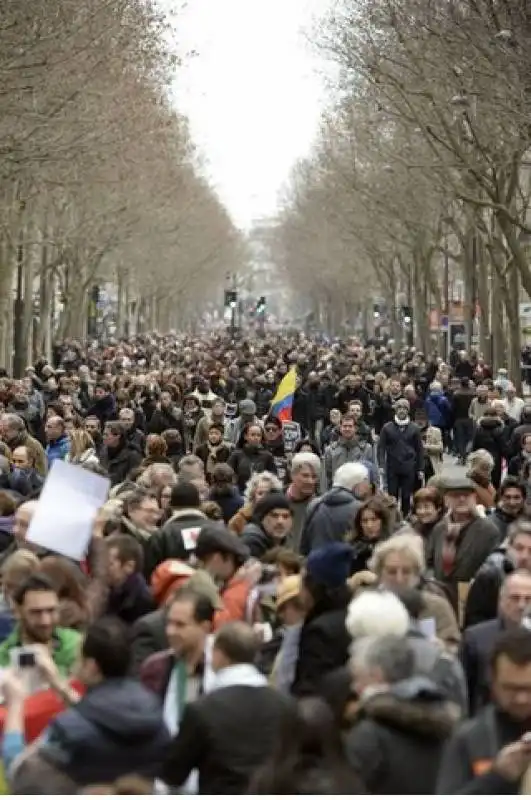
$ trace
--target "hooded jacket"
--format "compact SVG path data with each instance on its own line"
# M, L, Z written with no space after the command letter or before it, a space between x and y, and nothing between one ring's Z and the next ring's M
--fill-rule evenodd
M358 773L369 794L434 794L439 764L444 744L459 719L459 712L444 697L433 682L423 677L414 677L408 680L394 684L387 690L373 692L360 702L359 719L346 737L346 753L348 761Z
M66 460L70 450L70 443L68 435L64 434L57 439L49 443L46 448L46 455L49 468L55 460Z
M429 424L440 429L444 429L449 427L451 419L451 408L447 397L440 391L431 391L427 397L425 403L426 412L428 416Z
M348 662L351 638L346 629L345 623L348 605L351 599L351 594L347 586L343 586L331 591L313 607L306 617L300 631L294 681L291 688L292 695L305 696L316 694L324 676Z
M301 554L306 556L313 550L335 541L342 541L350 528L361 504L350 491L341 487L333 487L321 497L314 500L308 506L305 524L302 531L300 548Z
M347 463L358 462L373 462L373 450L372 445L364 440L357 438L350 440L340 438L338 442L331 444L327 449L324 456L326 477L330 485L337 469Z
M237 484L241 492L244 492L246 485L253 474L268 471L276 475L277 469L273 456L267 449L262 446L256 447L245 444L241 449L239 448L232 452L227 462L232 468L236 474Z
M40 755L67 775L79 785L110 782L125 774L133 772L143 777L156 777L171 739L164 722L162 708L157 697L138 682L130 679L115 679L106 681L91 689L75 706L59 715L49 726L44 744L39 750Z
M197 508L189 508L176 510L162 528L153 534L150 538L146 549L144 573L148 578L159 564L168 559L176 559L187 562L195 550L195 543L203 524L208 521L206 515Z
M245 526L242 535L242 541L249 549L251 557L260 559L267 551L282 543L278 540L275 540L269 535L258 521L253 520Z
M472 443L472 451L483 449L487 450L492 456L494 460L494 467L492 473L492 482L495 486L499 486L501 478L502 459L505 454L505 446L503 432L504 429L502 421L496 417L491 417L487 416L480 419L475 432Z
M114 395L109 393L98 399L94 400L93 404L87 411L86 416L94 416L98 418L103 428L106 422L116 419L117 415L116 407L116 403Z
M129 440L125 440L118 448L111 449L107 447L103 449L101 462L103 467L107 470L111 483L111 487L117 486L125 481L132 470L139 466L142 460L142 454Z

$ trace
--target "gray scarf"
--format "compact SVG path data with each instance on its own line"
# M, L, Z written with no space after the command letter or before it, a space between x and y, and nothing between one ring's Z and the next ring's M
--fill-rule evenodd
M285 693L289 693L295 678L295 674L299 651L299 645L302 623L285 627L283 639L271 680L272 685L281 692Z

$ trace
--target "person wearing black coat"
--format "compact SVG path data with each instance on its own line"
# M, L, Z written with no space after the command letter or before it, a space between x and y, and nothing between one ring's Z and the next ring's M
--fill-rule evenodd
M111 388L108 383L104 382L96 385L94 391L94 401L92 405L88 410L86 416L94 416L98 418L102 427L108 422L117 418L117 412L115 398L111 392Z
M251 627L241 621L224 624L217 634L213 644L212 665L215 672L212 691L195 701L185 706L178 733L169 747L167 759L160 776L169 786L181 787L192 771L198 769L198 794L246 794L252 774L271 756L280 734L290 717L295 713L293 700L267 685L267 679L253 666L257 653L257 639Z
M111 482L111 487L117 486L125 481L128 476L135 468L139 466L143 458L142 453L133 445L128 441L122 423L118 422L111 422L106 425L103 439L105 447L102 453L101 460L101 464L106 470Z
M345 626L347 608L352 595L346 585L352 559L352 548L343 542L334 542L311 552L307 560L301 595L307 611L300 635L298 656L295 671L295 677L291 689L292 693L298 697L317 693L326 674L346 664L349 657L350 638Z
M208 518L200 509L201 502L198 489L193 483L183 482L173 486L170 500L171 516L161 529L152 534L146 545L145 554L144 574L149 576L157 566L167 559L175 559L186 561L194 554L197 538L203 525L208 522Z
M129 625L141 617L154 611L156 607L150 590L142 573L143 563L143 546L128 534L118 534L110 535L105 541L108 551L108 577L110 589L107 604L106 613L118 617L125 623Z
M156 409L151 417L148 426L148 432L161 435L168 429L177 429L184 439L184 428L183 413L177 406L173 405L170 396L168 402L158 403ZM169 392L162 392L162 398L166 401L168 401Z
M168 641L166 633L166 608L162 607L137 619L131 630L132 651L131 674L138 676L141 666L148 657L156 653L168 649Z
M479 623L468 628L464 631L459 650L459 655L465 675L467 684L469 708L469 715L474 716L489 702L490 694L490 659L496 640L507 628L507 624L500 616L488 621Z
M473 626L465 630L460 647L460 656L467 681L471 716L490 701L490 656L500 633L507 629L519 627L531 604L531 574L526 570L519 570L508 574L504 579L499 591L498 612L496 618Z
M378 444L378 462L385 467L387 490L389 494L400 500L402 513L405 518L409 514L411 500L417 481L423 477L424 463L424 449L420 427L409 420L410 407L408 399L400 399L395 405L395 419L385 424L382 428Z
M247 547L252 558L261 559L267 552L275 547L284 546L287 538L292 531L293 523L293 510L289 500L282 492L270 492L259 501L254 509L252 519L244 528L241 539L243 543Z
M526 434L531 433L531 405L527 401L523 408L520 425L513 429L509 445L508 457L511 458L521 452L523 441L523 436Z
M348 762L357 773L369 794L386 794L429 795L434 793L444 746L460 717L459 705L448 701L437 685L430 678L415 674L415 655L406 637L382 636L362 639L354 645L352 662L353 684L360 694L357 720L345 738L345 748Z
M499 418L496 411L491 408L487 408L484 415L479 421L472 442L472 452L483 448L490 454L494 460L494 466L492 472L492 484L497 490L501 484L502 466L502 462L505 455L505 450L503 428L503 423Z
M263 431L259 424L249 423L244 426L237 448L233 452L227 462L236 474L238 488L243 493L249 480L253 474L267 471L276 474L277 470L273 455L263 446Z

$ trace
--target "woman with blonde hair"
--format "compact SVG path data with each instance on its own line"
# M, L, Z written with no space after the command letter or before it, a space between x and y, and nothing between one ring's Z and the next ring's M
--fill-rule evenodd
M65 460L72 464L82 466L95 466L100 464L99 460L97 456L93 440L89 433L84 428L74 428L69 432L70 444L70 451Z
M415 531L406 528L401 532L382 542L376 546L368 566L374 576L374 585L391 591L409 589L417 589L421 595L423 607L418 619L426 620L426 626L433 625L434 633L449 649L454 650L460 639L460 634L456 618L448 599L437 583L426 579L425 574L426 570L423 539ZM368 573L364 573L366 586L368 582Z
M467 476L474 482L478 506L482 506L487 510L495 507L496 501L496 490L492 482L492 474L495 464L494 459L490 452L484 449L479 449L469 454L467 461Z
M39 570L39 560L33 552L25 549L19 549L7 558L2 567L1 579L2 591L0 602L0 642L4 641L11 633L15 627L15 623L13 595L22 583Z

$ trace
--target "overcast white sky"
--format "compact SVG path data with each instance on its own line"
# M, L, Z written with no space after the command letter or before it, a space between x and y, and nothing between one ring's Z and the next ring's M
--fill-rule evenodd
M307 154L316 133L321 110L327 99L324 79L317 74L325 67L311 51L303 31L326 12L332 0L190 0L177 19L180 52L197 51L197 56L186 60L175 81L174 94L178 107L189 117L193 139L206 163L209 177L238 227L248 228L255 219L276 214L278 193L296 159ZM160 0L162 7L169 7L172 0Z

